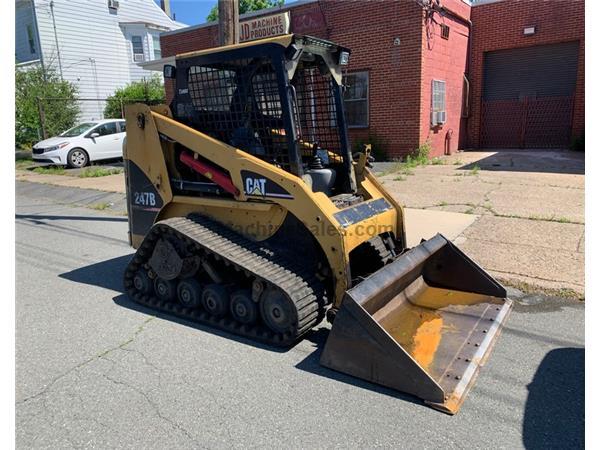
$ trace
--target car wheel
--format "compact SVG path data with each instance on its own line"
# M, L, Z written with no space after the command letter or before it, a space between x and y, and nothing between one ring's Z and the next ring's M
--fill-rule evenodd
M78 148L74 148L68 152L67 159L67 163L70 168L80 168L85 167L89 163L89 159L88 155L84 149Z

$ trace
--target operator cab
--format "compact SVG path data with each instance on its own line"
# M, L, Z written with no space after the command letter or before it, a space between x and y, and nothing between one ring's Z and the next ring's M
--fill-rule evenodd
M175 95L171 107L175 119L218 140L245 151L301 178L316 192L322 192L331 197L355 192L356 188L343 108L341 74L341 66L348 63L349 50L327 41L307 36L290 35L272 39L180 55L176 61L176 67L165 66L165 78L175 78Z

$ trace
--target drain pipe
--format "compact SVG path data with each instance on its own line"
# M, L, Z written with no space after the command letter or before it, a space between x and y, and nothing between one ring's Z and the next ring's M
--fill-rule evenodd
M453 133L453 129L449 129L446 134L445 137L445 145L444 154L447 155L451 155L451 141Z

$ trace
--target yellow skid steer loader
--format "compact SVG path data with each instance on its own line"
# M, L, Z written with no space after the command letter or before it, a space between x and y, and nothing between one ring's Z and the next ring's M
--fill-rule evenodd
M175 64L164 66L165 79L175 89L171 106L130 105L126 108L127 136L124 155L126 171L130 243L137 249L123 276L126 291L137 303L273 345L290 346L326 317L333 324L320 361L324 366L411 394L448 413L457 412L512 306L504 288L440 234L409 250L406 246L403 209L369 170L369 148L355 155L351 154L343 106L342 67L348 63L350 51L331 42L306 36L284 36L178 55Z

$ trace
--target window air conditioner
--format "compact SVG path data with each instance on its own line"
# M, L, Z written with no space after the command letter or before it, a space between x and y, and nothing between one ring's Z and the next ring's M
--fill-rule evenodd
M446 122L446 111L440 111L438 112L437 113L437 123L440 124L445 124Z
M144 60L144 56L145 55L136 53L135 55L134 53L134 62L143 62Z
M116 0L108 0L108 8L113 9L118 9L119 7L119 2Z
M432 111L431 114L431 124L432 126L436 126L441 125L446 123L446 112L444 111Z

